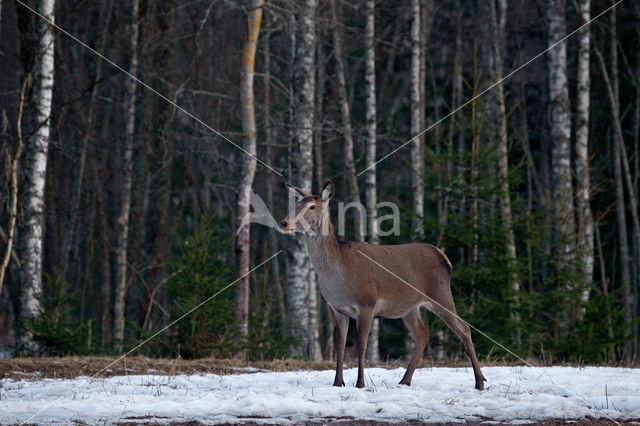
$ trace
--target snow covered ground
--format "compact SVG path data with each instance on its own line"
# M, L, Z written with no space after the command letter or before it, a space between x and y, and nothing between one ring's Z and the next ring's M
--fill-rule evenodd
M428 368L417 370L411 387L397 385L405 369L368 368L366 389L354 389L356 369L345 371L346 388L331 387L334 372L330 371L267 372L253 370L237 375L181 375L177 376L133 375L91 380L85 377L68 380L54 379L0 380L0 423L4 424L24 421L48 423L81 421L89 423L139 421L161 422L194 420L209 423L239 421L290 423L341 418L383 421L419 420L430 422L492 421L520 423L550 419L581 419L587 417L617 419L640 419L640 369L593 367L580 368L560 367L487 367L482 370L487 378L486 389L483 393L473 389L473 375L470 368ZM44 408L36 417L30 418Z

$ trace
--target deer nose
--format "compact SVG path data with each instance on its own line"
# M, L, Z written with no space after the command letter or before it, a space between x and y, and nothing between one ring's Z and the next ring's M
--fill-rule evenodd
M285 228L287 225L287 221L283 220L284 221L281 221L279 225L280 225L281 228Z

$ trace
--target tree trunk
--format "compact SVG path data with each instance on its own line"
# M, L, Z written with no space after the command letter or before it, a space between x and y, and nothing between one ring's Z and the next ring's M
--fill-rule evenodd
M106 191L101 188L97 191L96 198L96 207L98 214L99 232L101 249L99 253L100 259L100 279L101 285L100 289L101 305L100 309L101 333L101 348L104 350L110 346L111 338L111 304L112 293L111 278L112 278L110 258L111 254L111 244L109 238L109 228L105 205Z
M464 92L463 80L462 61L463 50L462 49L462 36L463 26L462 22L464 11L462 4L462 0L457 0L458 12L456 18L456 30L455 51L452 90L452 109L462 105ZM467 154L467 148L465 142L465 117L459 110L452 117L453 124L450 124L451 142L453 144L455 128L459 126L456 144L455 165L455 174L456 186L464 185L467 179L466 175L468 168L464 161ZM461 196L456 206L457 213L466 211L466 198ZM464 257L463 249L461 247L461 257Z
M473 83L471 97L471 121L470 125L471 129L471 147L469 171L469 175L471 194L470 209L472 234L470 243L469 264L474 265L479 261L479 216L478 187L479 175L478 171L479 141L480 135L478 119L478 103L476 98L478 91L479 73L478 66L474 56L473 79ZM472 277L472 289L475 283L474 277ZM476 51L476 47L474 43L474 52Z
M333 30L333 36L338 90L339 104L343 127L345 168L346 177L349 189L350 202L360 203L360 194L356 174L353 150L354 144L350 110L347 92L345 73L344 56L342 41L342 33L337 14L336 0L331 0L331 18ZM364 241L365 229L365 224L361 216L359 210L355 216L355 239L358 241Z
M323 47L323 43L317 43L316 46L317 75L314 118L317 130L314 143L314 163L317 188L322 188L324 184L324 171L322 143L323 143L323 135L322 128L324 119L323 115L324 95L326 88L326 55Z
M424 234L424 186L423 182L424 174L424 162L423 155L424 135L416 137L422 130L423 120L421 114L424 110L422 104L424 100L421 96L421 73L420 71L422 58L421 39L420 33L421 27L421 15L420 0L411 0L411 10L412 20L410 37L411 41L411 60L410 83L411 135L415 138L411 145L412 185L412 190L413 212L415 216L412 221L412 226L414 234L417 238L423 238Z
M490 5L494 63L494 80L499 82L496 86L496 95L498 119L497 151L498 159L499 200L503 232L505 237L505 252L509 270L509 287L511 294L511 318L516 324L520 322L519 307L520 279L517 272L517 257L510 196L508 139L507 132L507 118L503 83L501 81L503 77L503 70L502 53L504 49L504 24L506 17L506 0L500 9L500 17L497 13L495 1L491 0ZM520 330L516 325L516 343L520 345Z
M622 118L620 115L619 92L618 61L617 13L615 9L609 14L610 22L611 81L614 99L617 105L617 118L614 123L615 130L620 140L620 153L623 170L623 177L628 189L629 205L629 210L632 221L632 236L630 240L633 251L633 256L631 262L630 304L630 308L632 321L629 332L631 359L634 360L638 357L638 321L637 300L639 280L638 274L640 266L640 220L638 214L638 205L635 187L626 150L622 128Z
M34 66L34 86L32 94L35 130L29 141L25 154L25 175L24 194L25 206L24 210L25 224L22 233L22 283L20 303L20 314L23 320L31 320L37 317L42 309L41 299L43 290L42 277L42 265L44 226L44 192L46 180L47 162L51 123L50 119L54 80L54 40L53 27L43 19L35 19L37 36ZM19 345L25 353L38 352L40 346L35 342L32 331L28 328L19 335ZM40 0L37 4L37 10L44 18L54 22L55 0Z
M439 231L436 246L441 247L447 225L450 206L450 189L452 185L460 186L464 180L464 169L462 162L464 155L464 132L462 127L458 130L457 141L455 135L457 122L460 118L461 114L457 112L450 117L449 122L447 145L447 185L450 187L443 191L443 196L441 214L439 218ZM452 82L451 99L450 109L453 110L462 104L462 92L463 88L462 69L462 17L463 13L461 0L456 0L456 7L457 11L456 18L456 24L455 47ZM457 142L457 151L454 151L454 145Z
M11 259L14 252L13 245L15 234L18 211L18 171L24 147L24 140L22 132L22 121L25 103L25 94L29 77L27 77L21 90L18 111L18 115L16 121L16 133L17 145L14 152L9 155L8 165L9 169L7 173L9 180L9 221L6 238L6 244L5 253L0 264L0 298L4 294L2 293L5 274Z
M608 300L609 294L609 280L606 274L606 263L602 247L602 243L600 237L599 226L598 222L594 222L594 228L595 244L597 249L600 273L600 278L603 296ZM605 324L607 328L607 334L610 343L614 341L614 336L613 323L609 306L607 306L606 311ZM614 358L614 348L610 347L608 354L612 361Z
M322 188L324 184L324 161L322 145L323 141L323 132L322 128L325 118L323 114L325 89L326 85L326 70L327 58L324 49L323 43L316 43L316 52L317 56L316 61L317 74L315 108L315 119L317 130L314 143L314 160L316 183L316 188ZM322 358L326 360L334 359L335 351L334 339L335 323L335 319L331 307L325 303L321 303L320 316L322 334L321 341L324 341ZM322 34L319 34L317 38L322 39Z
M240 92L242 112L242 122L244 138L243 149L251 155L243 155L241 161L241 176L238 190L237 211L237 223L241 224L244 218L250 214L250 197L256 168L257 138L254 97L254 81L256 50L260 31L264 2L263 0L252 0L248 18L248 32L243 51L241 82ZM235 311L239 334L245 339L248 337L249 293L249 275L242 278L236 287L236 307ZM249 270L250 240L250 224L246 223L237 233L235 243L236 262L239 276L247 274ZM244 358L246 353L242 350L235 355Z
M628 253L628 235L626 219L624 193L621 160L621 142L617 134L614 138L614 181L616 196L616 205L618 236L618 243L621 267L621 277L624 317L625 322L623 326L625 336L623 357L628 364L632 361L632 345L630 339L632 328L633 316L631 298L631 282L629 266L630 259Z
M127 118L125 132L125 145L123 161L122 192L120 203L120 212L118 220L117 256L116 273L116 286L114 306L114 331L115 347L117 352L122 352L123 347L125 320L125 301L127 289L127 279L129 226L131 203L133 172L133 153L136 107L136 94L137 82L130 77L125 82L127 97ZM130 41L131 56L129 72L135 77L138 72L138 45L139 29L138 25L139 13L139 0L132 0L130 31L131 36Z
M365 195L368 236L368 241L373 244L379 244L379 238L377 224L377 205L376 160L377 116L376 103L375 43L375 0L367 0L365 14L365 81L366 103L365 117L366 127L366 164L368 168L365 173ZM367 348L367 359L376 362L380 361L379 348L379 341L380 319L373 319L371 326Z
M580 275L581 301L583 305L588 301L593 281L594 257L594 236L593 219L590 204L589 136L590 81L590 27L586 26L579 34L579 40L577 80L575 153L576 193L576 202L578 226L577 251L578 262L580 266ZM579 5L582 22L587 23L590 19L590 6L591 0L580 0ZM585 314L584 307L580 307L577 313L581 320Z
M311 191L313 175L313 137L314 115L315 73L316 19L317 0L297 4L292 45L294 57L292 63L293 96L292 105L293 132L292 137L295 151L296 181L292 183L306 191ZM289 254L289 264L287 280L287 296L289 307L289 331L295 342L292 348L292 356L305 357L312 360L320 360L322 355L320 349L317 322L317 313L318 305L316 287L316 277L301 237L295 237Z
M574 214L570 148L571 125L570 120L570 107L567 78L566 44L562 43L548 51L549 95L551 107L550 115L551 121L552 154L553 195L556 220L558 259L559 272L566 272L571 268L574 257ZM548 40L549 47L566 35L565 12L565 0L547 0Z
M271 61L270 38L268 32L265 37L263 50L264 56L264 121L266 124L265 134L266 152L266 160L268 164L274 164L274 160L272 146L274 138L271 117ZM282 324L286 324L286 310L284 298L284 294L280 274L280 263L276 260L271 268L273 283L273 289L277 303L278 315ZM276 175L273 173L267 173L267 197L266 201L268 206L274 206L274 190L276 187ZM277 242L274 230L268 230L268 240L270 253L274 253L277 249Z
M609 76L603 56L598 48L594 46L599 62L612 113L614 133L614 170L616 197L616 207L621 267L621 275L623 294L623 302L625 322L624 326L626 339L624 343L624 357L627 363L631 363L635 355L635 347L634 326L636 321L635 304L633 296L635 292L632 288L632 283L630 269L630 261L628 251L629 244L626 217L626 208L624 196L624 180L627 184L633 227L633 234L632 241L635 245L640 239L640 225L638 217L638 205L636 200L625 147L619 107L618 74L617 53L613 53L617 50L614 46L611 53L611 79ZM614 41L616 37L615 27L616 23L615 10L611 10L611 36Z
M94 112L98 97L100 84L102 77L102 69L104 61L102 58L95 58L96 62L96 70L88 109L86 115L86 125L84 135L81 144L81 152L75 187L71 202L71 216L68 227L68 232L64 235L62 251L62 264L63 274L67 274L68 266L71 261L71 248L74 243L75 234L85 177L85 172L88 149L90 137L93 132ZM105 7L107 15L100 20L104 22L104 29L102 32L100 44L98 51L104 52L108 40L109 28L113 8L112 1L107 1Z

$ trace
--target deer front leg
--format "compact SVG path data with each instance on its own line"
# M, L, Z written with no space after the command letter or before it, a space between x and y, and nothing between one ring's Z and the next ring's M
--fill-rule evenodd
M345 386L343 378L343 363L349 323L349 317L333 310L336 319L337 339L337 360L335 380L334 381L333 386Z
M364 365L366 349L371 324L373 315L373 310L361 310L357 317L358 357L358 373L356 385L357 388L362 388L365 386L364 375Z

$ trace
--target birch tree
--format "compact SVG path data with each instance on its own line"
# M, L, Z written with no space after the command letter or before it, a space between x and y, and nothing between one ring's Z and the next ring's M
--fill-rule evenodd
M237 223L241 224L244 218L250 214L250 198L256 167L256 150L257 138L254 97L254 83L256 51L261 25L264 2L263 0L252 0L248 18L248 31L243 50L240 94L242 111L242 122L244 138L243 148L249 155L242 155L240 184L238 189L237 212ZM248 336L249 287L250 280L248 275L250 251L250 226L248 223L237 231L235 245L236 261L239 276L243 276L236 288L236 318L241 336L245 338ZM238 355L244 356L243 352Z
M579 33L579 43L577 73L576 118L575 153L576 193L576 204L578 225L577 254L580 266L581 298L582 303L587 303L593 281L594 257L594 233L593 220L590 203L589 134L590 82L590 26L586 26ZM582 22L587 23L590 19L590 12L591 0L580 0L578 6ZM583 317L584 309L578 309L578 316Z
M365 81L366 103L365 117L366 135L366 148L365 157L367 169L365 173L365 198L367 218L368 241L373 244L379 244L379 238L377 224L377 192L376 171L377 125L376 96L375 51L375 0L367 0L365 7ZM372 361L379 361L379 341L380 319L373 319L371 326L367 348L367 358Z
M566 270L570 267L574 258L574 211L571 166L571 149L570 145L571 131L566 50L566 43L561 43L548 51L548 71L552 150L551 161L553 185L553 193L558 239L557 247L558 251L559 267L561 271ZM556 43L566 35L565 10L565 0L547 0L548 44L550 46Z
M294 56L292 60L292 84L293 88L292 111L292 140L293 138L296 172L294 185L311 193L313 176L313 142L315 79L316 16L317 0L310 0L295 5L296 11L292 31L292 52ZM292 348L292 355L318 361L321 357L317 319L318 303L316 287L316 279L302 237L296 236L293 241L289 256L287 282L287 297L290 309L289 322L290 335L297 341Z
M32 95L34 131L28 142L25 152L25 180L23 188L25 221L22 231L22 243L20 259L22 260L20 311L23 320L32 320L40 314L42 309L41 299L43 292L42 273L45 201L44 194L46 180L48 152L50 140L51 112L54 78L54 40L53 27L43 19L36 19L36 44L33 77L34 86ZM19 344L26 353L36 352L40 349L30 329L24 329L19 337ZM37 11L46 19L54 23L55 15L55 0L38 0Z
M125 317L125 299L127 290L128 270L128 247L132 184L133 176L133 153L136 109L136 94L137 82L129 77L125 83L127 98L127 116L125 132L125 143L123 161L122 182L122 193L120 201L120 211L118 219L118 227L116 279L114 310L114 336L116 351L121 352L123 348ZM130 43L131 55L129 71L135 77L138 72L138 44L139 30L138 26L139 0L132 0L130 31Z
M424 227L423 223L424 211L424 187L423 183L424 167L423 151L424 139L424 135L416 136L422 131L423 119L420 112L423 112L422 103L424 100L421 96L421 63L422 59L421 48L421 15L420 0L411 0L411 10L412 20L410 37L411 43L410 95L411 122L410 127L411 135L415 138L411 144L412 186L412 193L413 211L415 215L412 221L412 227L415 235L419 238L424 237Z

